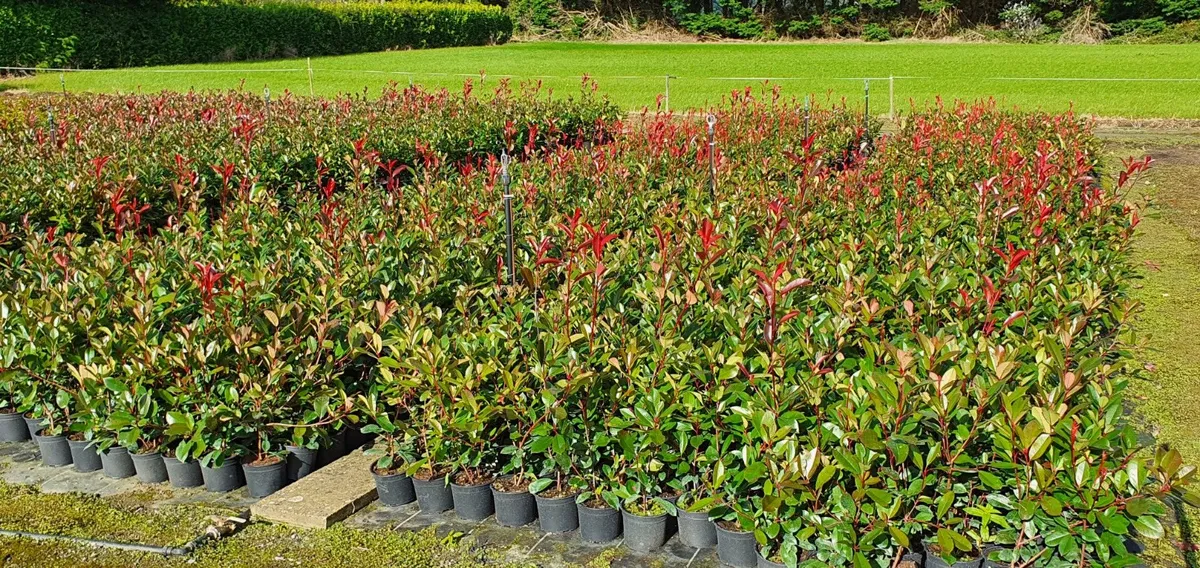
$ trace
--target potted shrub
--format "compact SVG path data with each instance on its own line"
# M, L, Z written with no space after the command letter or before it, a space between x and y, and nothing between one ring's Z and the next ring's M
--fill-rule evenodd
M498 408L488 400L492 393L485 388L483 383L488 377L487 370L473 370L469 372L453 372L449 378L453 381L455 394L449 402L453 411L448 428L457 457L453 466L456 471L451 480L451 488L456 514L465 520L478 521L485 519L495 512L492 493L492 487L495 458L495 437L500 431L496 419ZM460 330L459 347L475 338L473 334ZM463 358L474 368L474 361L480 359L469 355ZM484 396L475 396L478 391Z
M102 469L102 461L100 453L95 441L89 438L90 433L86 432L72 431L68 436L68 441L74 466L77 471L83 473L98 471Z
M362 427L362 433L378 435L372 446L365 451L366 455L376 458L371 468L379 500L383 505L393 507L409 504L416 499L413 482L406 472L405 466L414 459L410 429L403 425L404 408L403 395L397 400L395 420L387 411L380 408L379 395L373 392L369 395L360 395L360 405L364 407L366 415L371 422ZM391 399L391 383L385 382L381 377L378 389L389 394L385 396Z
M450 484L453 469L449 457L449 449L444 425L450 423L450 415L444 402L444 389L429 389L422 394L419 418L414 419L414 425L417 429L416 440L417 455L424 456L409 465L407 473L412 477L417 501L422 513L436 514L452 509L454 505ZM416 352L444 365L446 352L439 343L431 342L416 346ZM423 376L423 380L440 381L437 377Z
M7 345L7 333L0 338L0 442L23 442L31 439L31 434L20 410L23 400L23 395L28 379L25 375L12 367L15 361L16 353L15 346ZM0 295L0 303L4 303L7 299Z
M42 410L39 417L44 421L45 426L40 429L34 437L40 451L43 464L49 466L67 466L73 463L71 449L66 436L68 432L68 415L60 410L58 406L48 405L42 405ZM65 402L64 406L70 405L69 397L60 397L60 402Z
M576 499L578 512L580 536L585 542L596 543L606 543L615 540L621 536L623 531L621 500L615 493L601 485L600 476L596 475L592 480L592 486L590 490L581 492Z
M746 511L744 507L735 504L720 516L720 520L716 524L718 556L723 564L735 567L746 568L757 566L758 561L758 546L754 533L754 525L753 516Z
M205 449L203 433L197 424L192 414L181 410L171 410L166 413L165 447L169 448L162 456L170 484L177 488L190 488L205 485L200 463L194 454ZM179 397L177 401L186 405L186 399Z
M621 452L614 466L619 478L611 481L614 493L622 500L622 520L626 546L635 551L644 553L661 547L669 536L670 525L669 520L677 515L675 500L679 494L669 487L671 471L679 459L678 454L672 452L663 433L673 431L678 423L677 407L669 402L671 385L666 385L656 388L644 383L645 395L632 400L631 406L620 408L620 415L609 418L609 426Z
M320 445L320 433L314 429L296 429L292 436L292 443L284 446L287 453L286 462L286 478L289 483L303 478L315 471L320 465L319 453Z
M101 382L103 389L99 396L109 402L104 409L107 413L101 428L105 436L114 438L114 445L108 448L110 462L118 462L113 467L124 467L124 458L118 456L121 452L111 450L116 446L125 449L139 481L149 484L163 483L169 479L160 451L163 417L158 408L158 399L152 384L140 382L137 377L129 377L124 381L114 377L105 377Z
M555 411L558 401L569 400L569 390L542 392L545 405L542 421L529 431L529 445L531 458L538 463L541 477L529 485L529 492L534 494L541 531L549 533L560 533L576 530L579 525L576 497L585 485L581 480L571 475L574 457L583 433L579 423L581 417L572 413Z
M220 418L217 409L210 409L198 424L202 431L203 441L192 450L199 455L199 464L206 491L217 493L225 493L239 489L246 484L241 459L245 452L244 448L231 442L234 438L234 428Z

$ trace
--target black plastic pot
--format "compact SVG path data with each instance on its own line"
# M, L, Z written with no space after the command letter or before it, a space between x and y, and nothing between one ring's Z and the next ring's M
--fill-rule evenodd
M1005 549L1001 546L989 546L984 549L981 564L982 568L1008 568L1010 563L999 560L993 560L989 558L993 553L998 553Z
M948 562L938 554L931 551L928 547L936 543L925 543L926 547L926 551L924 557L924 568L980 568L982 563L982 557L978 556L971 558L963 559L953 563Z
M29 439L35 440L38 434L45 425L44 421L40 419L36 419L28 416L22 416L22 417L26 425L27 430L29 434Z
M613 541L622 535L622 517L621 512L610 507L593 508L581 503L577 505L581 540L586 542L597 543L604 543Z
M718 557L723 564L739 568L755 568L758 563L757 543L752 532L730 531L718 524L716 528Z
M492 494L491 481L485 484L466 486L451 482L452 497L456 513L460 518L470 521L481 521L494 514L495 510Z
M381 475L372 468L372 472L375 482L379 501L384 505L393 507L405 505L413 502L416 498L413 481L409 476L400 473L389 475Z
M41 454L43 464L47 466L66 466L72 464L72 454L70 446L65 436L39 436L35 438Z
M98 471L102 468L102 463L100 455L95 445L90 440L68 440L72 458L76 471L83 473Z
M359 427L352 427L346 429L346 443L347 451L351 451L359 448L365 445L373 439L373 435L363 434Z
M0 442L21 442L30 440L31 436L29 429L22 416L16 413L0 413Z
M537 518L536 498L526 490L515 492L505 492L496 488L494 482L491 489L495 508L495 517L499 525L510 527L519 527L527 525Z
M162 456L158 451L153 453L137 454L132 454L132 458L138 480L143 483L150 484L156 484L168 481L168 473Z
M449 475L441 477L436 477L427 481L415 478L412 479L416 499L421 512L428 514L439 514L454 507L453 497L449 485Z
M346 431L342 430L332 435L326 446L321 448L318 452L318 467L322 467L342 457L346 454Z
M644 553L660 549L667 540L667 513L651 516L638 515L623 509L621 510L624 533L624 543L626 547L635 552Z
M115 479L122 479L134 476L136 472L133 461L127 449L119 446L113 446L101 452L102 468L106 476Z
M714 522L709 519L708 511L694 512L678 509L678 528L680 540L686 545L693 548L710 548L716 546L716 527Z
M204 480L199 462L195 460L191 460L186 462L180 462L174 455L167 455L163 457L164 465L167 471L169 481L172 487L179 488L192 488L204 485Z
M295 481L308 475L317 469L319 459L317 450L296 446L287 445L286 449L288 453L286 468L288 481Z
M228 459L219 467L208 467L201 465L201 472L206 490L215 493L223 493L235 490L245 485L242 467L235 459Z
M756 564L757 568L786 568L785 564L772 561L768 559L762 555L761 551L758 552Z
M535 494L537 513L541 530L547 533L563 533L575 530L579 527L578 511L575 500L576 495L572 494L564 497L550 498Z
M269 496L282 488L287 482L287 465L285 460L280 459L275 462L263 465L253 465L249 462L243 463L243 467L246 483L250 497L255 498L261 498Z

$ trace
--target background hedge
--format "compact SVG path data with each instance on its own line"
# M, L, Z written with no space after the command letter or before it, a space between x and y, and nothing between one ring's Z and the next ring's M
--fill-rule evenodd
M52 0L48 1L0 0L0 66L22 66L99 68L342 54L405 48L420 48L501 43L511 38L513 22L500 8L476 3L393 2L302 3L292 2L214 3L191 5L142 1L93 2L85 0Z

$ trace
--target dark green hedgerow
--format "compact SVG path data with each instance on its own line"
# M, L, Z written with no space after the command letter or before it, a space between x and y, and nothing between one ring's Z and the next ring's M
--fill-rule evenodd
M512 35L512 20L497 7L474 3L389 2L306 3L286 2L219 3L183 7L168 3L123 1L108 2L0 0L0 65L16 66L101 68L320 55L332 55L409 48L423 48L502 43Z

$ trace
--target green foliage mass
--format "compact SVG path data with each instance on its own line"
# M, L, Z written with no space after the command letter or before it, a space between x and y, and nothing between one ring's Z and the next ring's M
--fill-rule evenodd
M512 21L499 8L475 3L385 2L306 3L302 2L216 2L182 6L170 3L124 1L110 2L1 0L0 5L0 66L105 68L199 62L341 54L388 50L502 43L512 34Z
M490 99L410 88L383 98L261 102L243 93L67 98L51 128L42 97L5 113L2 182L51 199L45 213L3 230L0 407L43 417L55 431L209 460L279 454L284 443L320 446L339 430L358 426L380 435L379 458L411 475L520 476L534 491L599 499L638 515L674 515L677 501L753 532L763 551L788 563L888 567L900 551L921 547L947 557L972 557L997 544L1000 561L1048 568L1131 565L1125 537L1161 538L1165 502L1199 503L1189 487L1196 471L1171 447L1140 450L1136 434L1123 417L1137 303L1130 296L1129 244L1141 218L1126 198L1149 162L1101 163L1090 123L1074 115L1005 112L992 103L939 105L908 116L892 133L844 105L812 110L775 92L735 91L728 106L712 108L712 139L701 116L651 112L634 118L611 116L585 80L580 105L527 115L503 88ZM460 119L497 141L479 154L440 141ZM400 145L385 116L437 116ZM513 252L507 257L504 195L517 213ZM314 157L299 163L268 158L291 153Z

